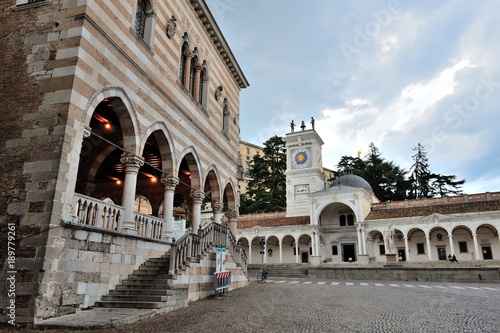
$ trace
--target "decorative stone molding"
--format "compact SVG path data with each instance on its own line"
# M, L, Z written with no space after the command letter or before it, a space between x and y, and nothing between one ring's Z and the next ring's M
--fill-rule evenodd
M137 172L139 171L140 167L144 165L144 158L136 155L129 155L123 154L120 160L125 166L125 170L126 172L130 171L138 173Z
M176 22L177 20L173 14L167 24L166 29L166 34L169 39L172 39L174 36L176 32L176 28L177 26Z
M221 212L223 207L223 204L219 202L216 202L212 203L212 208L213 212Z
M161 177L161 181L164 185L165 192L166 191L175 191L175 189L179 183L179 178L174 176L169 175L167 176L165 175Z
M205 194L201 191L197 190L193 190L190 195L193 200L194 203L202 203L203 199L205 198Z
M221 99L223 90L224 90L222 85L220 85L216 88L215 93L215 98L217 101Z
M239 212L234 210L228 210L226 213L227 218L230 220L237 220L239 216Z

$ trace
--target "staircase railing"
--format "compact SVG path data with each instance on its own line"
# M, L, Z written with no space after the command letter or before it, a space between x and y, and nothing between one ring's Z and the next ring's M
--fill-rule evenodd
M205 251L209 250L212 246L225 247L232 254L236 263L246 272L247 268L247 256L243 249L237 244L234 236L228 227L220 224L211 222L198 229L198 234L187 233L173 243L171 250L170 274L176 274L183 269L190 262L201 258Z

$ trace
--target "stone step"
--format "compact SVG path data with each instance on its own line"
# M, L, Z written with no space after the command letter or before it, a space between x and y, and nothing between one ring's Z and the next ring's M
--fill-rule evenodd
M170 256L166 257L152 258L150 258L146 261L152 264L160 264L169 263L170 261Z
M166 302L170 296L165 295L161 296L157 295L104 295L106 296L102 296L102 301L110 301L131 302Z
M144 275L146 276L130 276L122 281L122 283L134 284L137 283L137 284L144 283L148 284L155 283L159 283L163 284L172 282L172 279L164 276Z
M117 288L115 289L164 289L166 290L171 289L170 284L166 282L160 283L153 283L149 282L139 283L123 282L115 287Z
M169 289L142 289L136 288L134 289L131 288L127 289L118 289L110 290L109 296L110 295L141 295L162 296L168 296L173 295L173 290Z
M146 302L130 301L126 302L120 301L97 301L95 304L96 307L101 308L126 308L149 309L158 309L163 307L167 305L166 304L161 302Z
M151 262L147 261L143 263L140 267L151 267L164 268L162 267L168 268L170 264L170 262L169 260L165 262Z
M147 275L167 275L168 271L168 268L160 269L154 269L146 268L142 269L140 268L133 271L131 275L136 275L140 276Z

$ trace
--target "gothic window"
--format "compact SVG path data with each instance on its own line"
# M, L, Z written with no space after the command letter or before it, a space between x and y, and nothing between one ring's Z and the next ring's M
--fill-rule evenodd
M225 135L228 135L229 133L229 109L227 100L228 99L224 100L223 113L223 131Z
M188 52L188 46L187 42L184 42L181 49L180 61L179 78L180 82L184 85L185 68L186 64L186 56Z
M198 63L198 57L196 56L192 59L191 63L189 77L189 90L194 97L195 89L195 79L196 67L199 66Z
M153 28L154 20L154 15L151 0L138 0L136 9L135 20L133 29L135 30L136 35L144 41L147 45L151 46L152 45L154 26Z
M137 34L142 38L144 38L145 29L146 21L146 12L147 8L146 4L146 0L138 0L137 3L136 15L134 28Z
M204 107L205 107L205 101L207 96L206 91L208 81L207 78L207 73L206 68L207 67L203 66L200 73L199 90L198 102Z

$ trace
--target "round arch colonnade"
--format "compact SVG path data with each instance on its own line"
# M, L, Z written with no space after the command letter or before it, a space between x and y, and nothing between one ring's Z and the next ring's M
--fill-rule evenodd
M237 180L224 168L224 161L212 157L211 146L198 145L179 134L179 124L168 123L167 118L163 120L145 119L148 115L139 116L135 106L123 88L114 86L108 86L94 93L88 102L82 118L82 128L78 132L72 159L78 162L78 170L75 174L73 210L80 223L158 239L171 239L174 215L184 213L184 218L189 220L189 229L194 233L200 228L202 204L210 204L213 213L212 222L221 223L223 213L227 218L232 232L236 234L236 222L238 214ZM137 197L147 201L152 210L148 215L137 211ZM174 212L174 207L182 206L182 212Z

